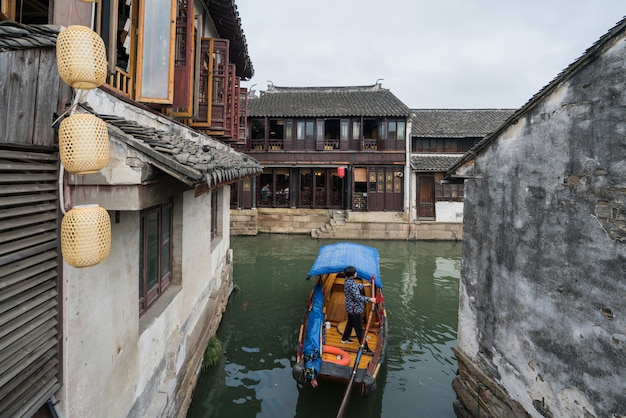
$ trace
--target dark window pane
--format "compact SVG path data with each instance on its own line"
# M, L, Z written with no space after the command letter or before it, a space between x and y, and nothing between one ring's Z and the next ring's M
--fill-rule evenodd
M158 252L159 248L158 225L158 212L149 212L146 218L147 246L147 263L148 285L148 289L151 289L158 284Z
M162 223L162 241L161 248L162 246L161 263L161 278L165 277L170 271L170 249L171 243L170 234L171 210L172 212L171 206L168 205L163 208Z
M404 140L405 138L406 125L404 121L398 121L398 125L397 130L398 131L397 138L399 140Z
M306 121L305 136L306 139L314 139L314 130L315 124L314 126L314 121Z
M391 139L396 139L397 134L396 127L396 121L389 121L388 124L389 130L389 134L388 138Z
M162 240L165 241L169 241L170 237L170 230L171 224L170 226L171 214L171 206L168 205L163 208L162 225Z
M250 139L264 139L265 135L265 123L264 119L250 119L249 125Z
M144 228L145 230L144 221L144 216L142 213L141 217L140 228L139 253L139 297L141 300L144 296Z
M161 269L161 273L164 278L170 271L170 247L169 242L164 242L162 248Z

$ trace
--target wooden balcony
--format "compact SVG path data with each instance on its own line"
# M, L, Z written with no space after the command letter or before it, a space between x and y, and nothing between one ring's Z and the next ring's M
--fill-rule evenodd
M363 141L363 150L370 151L374 151L378 149L377 142L377 140L375 139L366 139L364 140Z
M325 140L324 143L323 149L326 151L339 150L340 148L340 143L338 139L336 140Z
M108 76L106 83L112 88L123 95L132 99L133 97L133 87L132 78L129 73L118 67L117 66L114 74Z

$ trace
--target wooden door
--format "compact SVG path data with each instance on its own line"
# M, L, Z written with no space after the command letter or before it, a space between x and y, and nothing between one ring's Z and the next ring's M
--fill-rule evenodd
M418 218L435 218L434 191L434 176L418 176L418 189L417 193L418 199Z

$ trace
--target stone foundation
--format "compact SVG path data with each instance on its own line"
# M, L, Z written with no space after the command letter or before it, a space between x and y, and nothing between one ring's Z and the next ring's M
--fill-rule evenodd
M456 416L460 418L495 418L499 417L518 418L528 418L532 416L527 413L519 403L509 397L505 390L495 381L485 373L470 359L455 346L453 351L458 361L459 370L452 382L452 386L457 395L457 399L453 405Z
M222 272L221 285L208 298L203 316L203 324L199 325L188 335L186 343L188 350L184 368L179 372L178 383L173 397L170 401L163 417L185 418L192 399L193 392L198 379L205 350L211 337L215 336L220 325L223 314L226 309L229 297L233 287L232 254L229 254Z
M338 210L270 208L259 208L246 210L231 210L231 235L255 235L259 233L277 233L310 234L314 238L343 239L414 240L433 240L460 241L462 237L462 223L456 222L410 221L408 215L402 212L357 212Z
M230 210L230 235L239 236L253 236L257 235L259 231L258 224L258 211L255 209L239 209L239 210Z

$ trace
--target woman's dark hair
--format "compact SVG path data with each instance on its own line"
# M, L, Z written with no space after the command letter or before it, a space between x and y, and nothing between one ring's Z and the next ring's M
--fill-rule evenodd
M351 266L349 266L344 269L344 273L345 277L353 277L356 272L356 271L355 267Z

